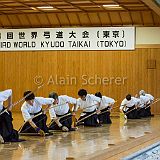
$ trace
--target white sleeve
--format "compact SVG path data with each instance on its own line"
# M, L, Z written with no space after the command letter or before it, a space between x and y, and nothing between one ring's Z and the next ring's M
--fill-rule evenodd
M153 102L154 98L151 94L151 99Z
M121 103L120 108L122 111L123 107L125 107L126 103L127 105L125 98Z
M30 113L23 107L22 106L21 110L24 121L28 121L31 117Z
M77 102L78 101L74 98L64 95L63 98L63 100L64 98L66 102L72 104L76 104Z
M93 101L96 101L100 103L101 102L101 98L98 97L92 94L90 96Z
M80 99L79 97L76 101L76 107L74 111L77 111L78 109L81 105Z
M50 118L52 119L56 117L56 114L54 108L50 108L49 111ZM52 104L51 107L53 106Z
M35 102L39 104L40 105L46 105L53 104L54 100L53 98L47 98L39 97L35 97Z
M141 95L143 96L140 96L141 104L143 103L144 105L149 102L150 102L150 101L149 97L145 96Z
M140 103L140 99L133 97L133 98L135 105L141 104Z
M106 103L109 104L114 104L115 102L115 100L109 97L105 97Z
M112 104L116 103L115 102L115 100L111 98L109 103Z
M154 99L154 97L150 94L148 94L148 96L152 102Z
M151 94L151 99L153 102L154 98Z
M0 102L6 101L12 94L12 89L10 89L0 92Z

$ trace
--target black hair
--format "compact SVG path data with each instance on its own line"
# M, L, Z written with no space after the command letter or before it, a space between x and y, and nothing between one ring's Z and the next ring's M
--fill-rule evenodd
M126 98L129 102L131 99L131 94L128 94L126 97Z
M35 98L34 92L33 94L32 91L25 91L23 95L25 97L25 101L36 99Z
M58 94L56 92L52 92L49 94L49 98L52 98L56 100L57 98L58 100Z
M102 98L102 94L100 92L96 92L98 93L95 93L95 96Z
M78 92L78 94L80 97L85 96L87 95L87 91L84 89L80 89Z

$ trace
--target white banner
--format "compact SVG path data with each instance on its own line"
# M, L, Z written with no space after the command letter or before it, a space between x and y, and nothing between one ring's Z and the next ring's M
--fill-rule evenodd
M133 27L92 27L88 28L43 28L21 29L1 29L0 32L0 51L9 51L32 50L134 50L135 48L135 28Z

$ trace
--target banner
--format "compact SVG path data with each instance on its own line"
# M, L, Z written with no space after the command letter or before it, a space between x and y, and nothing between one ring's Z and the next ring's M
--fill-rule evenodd
M1 29L0 32L0 51L14 51L37 50L134 50L135 48L135 28L133 27L92 27L88 28L42 28L20 29Z

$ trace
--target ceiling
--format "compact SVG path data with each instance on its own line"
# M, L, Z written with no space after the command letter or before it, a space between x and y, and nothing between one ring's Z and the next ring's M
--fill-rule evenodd
M74 26L72 27L83 26L143 26L160 26L160 9L159 0L0 0L0 28L21 28L44 27L67 27Z

